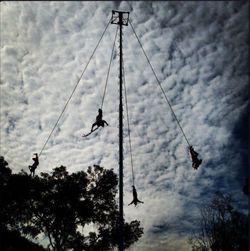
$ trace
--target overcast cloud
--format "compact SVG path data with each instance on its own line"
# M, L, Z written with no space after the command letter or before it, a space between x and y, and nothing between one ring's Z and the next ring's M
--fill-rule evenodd
M197 228L195 222L199 206L218 190L232 193L239 208L243 210L247 208L247 201L241 191L247 171L248 71L248 60L249 2L184 2L93 2L1 2L1 153L15 172L28 169L33 153L40 152L110 18L112 10L130 11L130 20L136 31L189 141L200 154L204 161L198 170L193 170L187 148L187 144L164 98L153 74L130 26L123 26L123 49L134 162L135 180L139 198L146 203L135 208L126 206L132 200L131 187L131 172L126 121L125 115L124 162L124 210L126 220L139 219L144 227L144 234L140 241L130 249L135 251L170 250L188 250L186 239L191 231ZM110 25L62 118L42 154L38 171L51 171L55 166L66 165L70 172L85 170L89 165L98 164L107 168L113 168L118 174L118 77L119 72L118 41L116 47L103 108L104 118L110 125L84 139L80 136L89 131L100 107L115 33L117 25Z

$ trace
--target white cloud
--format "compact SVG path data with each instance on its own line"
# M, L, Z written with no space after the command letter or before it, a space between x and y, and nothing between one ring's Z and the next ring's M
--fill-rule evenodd
M45 142L73 89L111 15L111 9L130 10L131 21L157 74L189 141L193 144L203 159L203 164L197 172L192 169L185 140L167 105L148 64L130 27L123 27L124 58L136 182L139 197L146 203L135 209L125 206L125 217L130 220L136 218L142 221L145 235L131 250L161 250L168 243L170 250L187 250L184 238L180 234L184 228L187 232L193 227L192 220L203 198L209 199L215 189L230 190L243 201L240 184L234 177L242 175L244 167L243 158L244 148L241 132L234 134L237 123L244 123L241 118L245 114L247 103L247 50L248 21L247 3L229 2L138 2L102 2L1 2L1 153L16 172L28 168L33 152L39 152ZM82 170L95 163L118 171L118 42L116 42L116 55L112 64L104 105L104 118L111 125L98 131L86 139L81 138L82 134L89 131L94 121L101 103L116 26L110 25L62 118L42 154L38 171L49 171L56 166L65 165L72 171ZM129 203L131 199L131 172L127 136L125 140L124 178L125 202ZM166 231L153 232L157 225L168 226ZM166 240L166 235L172 236L177 235ZM124 123L126 131L126 113Z

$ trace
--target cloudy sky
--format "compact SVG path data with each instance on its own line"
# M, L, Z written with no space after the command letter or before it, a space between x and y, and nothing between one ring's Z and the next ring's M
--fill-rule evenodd
M197 229L196 220L200 205L211 198L215 191L230 192L235 199L235 204L242 210L247 209L247 201L241 191L247 171L248 111L248 57L249 3L228 2L57 2L1 2L1 153L15 172L28 169L33 153L40 152L55 123L78 80L111 16L111 10L130 11L130 20L149 58L188 139L203 159L203 163L197 171L192 168L186 142L170 110L133 32L130 26L123 26L123 48L134 166L135 180L139 198L146 203L135 208L126 206L132 200L131 187L131 171L126 116L124 116L124 189L125 217L127 221L138 219L144 228L144 234L140 241L130 249L134 251L188 250L186 239L191 232ZM41 155L39 170L50 172L55 166L66 165L70 172L85 170L89 165L98 164L107 168L113 168L118 174L118 144L119 44L117 39L103 109L105 120L111 125L96 132L85 139L80 136L89 131L101 104L112 48L117 26L109 25L105 34L58 125Z

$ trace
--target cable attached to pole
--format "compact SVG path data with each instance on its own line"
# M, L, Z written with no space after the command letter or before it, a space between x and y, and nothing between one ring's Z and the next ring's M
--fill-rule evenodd
M123 80L125 95L126 110L127 116L128 132L129 138L130 154L132 175L132 182L134 187L134 174L133 161L132 148L130 132L130 128L129 115L128 104L127 99L127 95L125 79L125 74L124 63L124 59L123 62Z
M110 19L103 32L98 42L89 59L87 63L78 80L72 92L63 108L61 113L58 118L53 128L48 137L41 150L39 154L39 158L40 157L51 136L58 124L71 99L76 89L79 84L81 79L87 68L97 49L108 27L111 21L111 19Z
M103 108L104 100L106 92L108 80L111 66L112 59L114 51L115 45L116 40L119 26L117 26L115 37L112 49L110 60L109 64L108 71L107 75L106 80L104 91L101 105L101 109Z
M174 110L173 110L169 101L163 88L162 87L160 82L153 68L152 64L151 64L147 55L143 47L141 42L140 41L140 40L135 31L134 28L131 23L129 19L129 23L138 41L145 56L150 66L152 71L153 71L154 75L161 90L169 106L180 129L188 145L191 146L181 126L179 121L176 116Z

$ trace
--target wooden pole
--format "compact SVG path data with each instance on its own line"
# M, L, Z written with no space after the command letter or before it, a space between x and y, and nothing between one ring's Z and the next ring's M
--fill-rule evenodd
M123 212L123 110L122 89L122 61L123 63L122 56L123 56L122 51L122 19L123 15L120 11L119 16L120 36L120 68L119 72L120 92L119 90L120 96L119 94L120 99L119 110L119 251L123 251L124 250L123 239L123 229L124 225Z
M118 234L119 238L118 243L119 251L123 251L124 249L124 227L123 206L123 97L122 87L123 71L123 65L122 38L122 26L124 25L128 26L129 12L121 12L112 10L112 19L111 23L116 24L120 26L120 45L119 43L120 49L120 56L119 61L120 59L119 66L120 64L119 75L119 102L120 100L119 107L119 232Z

